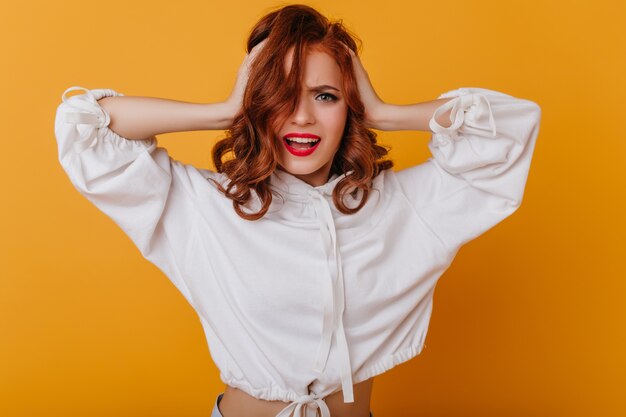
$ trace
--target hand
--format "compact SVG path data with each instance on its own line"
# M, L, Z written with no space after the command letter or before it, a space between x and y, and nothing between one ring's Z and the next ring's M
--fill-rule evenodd
M382 114L386 105L379 97L376 93L373 87L366 71L359 58L350 48L346 47L352 57L355 75L357 82L360 97L365 107L365 121L366 127L374 129L380 129L379 122Z
M238 75L233 89L229 98L224 101L233 117L240 111L242 105L244 92L246 87L249 75L249 69L252 62L265 45L267 41L267 38L254 47L245 57L238 70Z

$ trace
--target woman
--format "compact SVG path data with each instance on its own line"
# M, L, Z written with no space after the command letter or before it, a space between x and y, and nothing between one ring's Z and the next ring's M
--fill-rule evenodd
M213 417L260 417L315 416L319 407L322 417L368 417L373 378L421 353L427 332L435 284L461 247L512 214L521 204L542 111L536 103L484 88L461 88L442 94L435 100L409 105L393 105L379 99L357 55L356 41L339 22L331 22L309 6L291 5L272 12L259 21L249 37L246 55L231 96L222 103L200 104L145 97L125 97L111 89L98 89L68 98L65 90L54 121L60 162L76 188L123 229L146 259L158 266L197 311L206 334L207 343L227 390L214 401ZM203 129L227 130L227 136L212 150L216 171L194 167L172 159L165 148L157 146L156 134ZM433 155L426 162L395 172L371 129L433 131L428 147Z

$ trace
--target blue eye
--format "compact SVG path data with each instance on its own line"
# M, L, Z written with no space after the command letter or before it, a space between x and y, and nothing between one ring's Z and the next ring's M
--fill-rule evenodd
M336 101L337 99L337 97L329 93L323 93L317 96L318 98L321 97L325 96L329 98L330 99L324 99L321 101L328 101L326 102Z

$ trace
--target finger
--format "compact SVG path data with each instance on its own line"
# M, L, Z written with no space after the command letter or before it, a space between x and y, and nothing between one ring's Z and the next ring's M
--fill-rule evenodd
M246 54L244 61L244 65L243 66L248 70L250 66L255 59L259 52L263 49L267 42L267 38L266 38L258 44L254 46L250 52Z
M262 50L265 45L266 45L268 38L265 38L265 39L253 47L249 54L251 55L255 55L261 50Z

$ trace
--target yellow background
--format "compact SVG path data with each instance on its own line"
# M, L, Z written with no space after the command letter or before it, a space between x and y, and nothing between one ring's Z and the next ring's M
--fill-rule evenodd
M620 1L353 1L306 1L331 18L339 18L363 40L362 60L381 99L399 104L431 100L443 92L463 86L489 88L538 102L544 113L522 208L495 228L463 248L438 285L426 349L414 359L375 378L372 407L375 417L408 416L433 417L626 416L626 226L625 49L626 2ZM123 93L198 102L216 102L227 98L244 54L245 39L256 20L281 3L273 1L22 1L4 1L0 4L0 71L2 142L0 229L0 416L209 417L215 398L224 388L207 349L199 318L164 275L146 260L119 229L75 190L58 163L53 127L55 110L66 87L111 88ZM210 168L210 149L222 132L162 134L158 140L176 159ZM426 160L429 132L380 132L381 142L391 145L396 170Z

